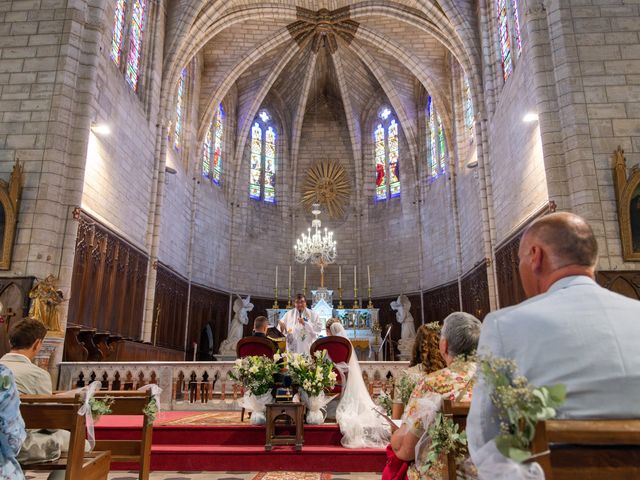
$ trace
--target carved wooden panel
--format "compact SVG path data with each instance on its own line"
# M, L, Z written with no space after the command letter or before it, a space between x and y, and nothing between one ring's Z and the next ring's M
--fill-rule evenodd
M184 354L182 350L178 350L154 346L148 343L139 342L128 340L120 340L114 344L115 354L115 361L120 362L145 361L180 361L184 360Z
M462 303L464 311L473 315L482 321L490 309L488 282L486 265L483 261L475 267L461 279Z
M501 309L502 308L517 304L526 299L519 276L518 267L519 261L518 256L518 252L520 241L520 235L518 232L512 239L505 243L497 249L495 254L496 268L496 281L498 288L498 292Z
M156 286L154 306L154 315L151 338L153 344L160 346L184 351L185 330L187 318L187 308L188 286L187 280L179 276L163 265L159 264L156 279Z
M208 354L208 338L204 330L208 322L211 326L213 341L213 350L214 354L218 352L220 343L226 338L228 327L229 303L229 295L200 286L192 285L190 301L188 338L186 359L190 361L193 357L193 342L198 342L198 349L197 360L212 360Z
M435 321L441 322L451 313L460 310L460 306L458 286L457 282L453 282L446 285L424 292L425 323L429 323Z
M634 271L601 271L597 272L596 279L599 284L604 287L615 292L640 301L640 271L636 270Z
M145 288L148 260L146 255L82 211L79 215L78 233L76 243L68 318L68 323L84 326L134 339L140 338L143 313Z

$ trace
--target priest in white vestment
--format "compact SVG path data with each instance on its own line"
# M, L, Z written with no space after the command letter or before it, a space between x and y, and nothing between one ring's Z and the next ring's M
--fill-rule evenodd
M294 302L294 308L286 313L279 323L279 328L286 338L287 351L297 353L308 354L312 343L317 339L322 330L322 326L321 321L317 313L307 308L305 295L298 294Z

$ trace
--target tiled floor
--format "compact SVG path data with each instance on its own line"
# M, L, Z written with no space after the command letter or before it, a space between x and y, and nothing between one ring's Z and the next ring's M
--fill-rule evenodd
M156 472L150 474L150 480L252 480L257 474L257 472ZM376 473L348 473L338 472L332 474L331 480L379 480L382 474ZM109 480L138 480L137 472L114 472L109 475ZM47 480L48 473L41 473L27 472L26 477L27 480Z

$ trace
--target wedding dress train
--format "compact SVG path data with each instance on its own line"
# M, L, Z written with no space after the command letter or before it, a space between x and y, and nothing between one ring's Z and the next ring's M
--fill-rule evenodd
M341 444L347 448L385 448L390 440L390 427L385 420L375 412L383 410L373 402L364 381L357 357L352 348L352 354L349 361L346 383L343 389L341 398L336 410L336 419L342 434ZM333 323L329 329L333 335L348 338L344 329L340 323Z

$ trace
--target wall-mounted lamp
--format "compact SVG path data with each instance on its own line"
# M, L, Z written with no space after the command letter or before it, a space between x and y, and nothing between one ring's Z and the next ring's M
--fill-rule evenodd
M95 134L100 135L106 136L111 134L111 129L109 125L105 123L101 123L93 122L91 125L91 129Z
M475 159L470 161L466 164L466 168L470 169L474 169L478 166L478 162L477 159Z
M523 117L522 121L525 123L530 123L537 122L539 118L538 114L531 112L528 113L523 116Z
M177 173L177 170L169 166L166 166L165 168L165 172L172 175Z

